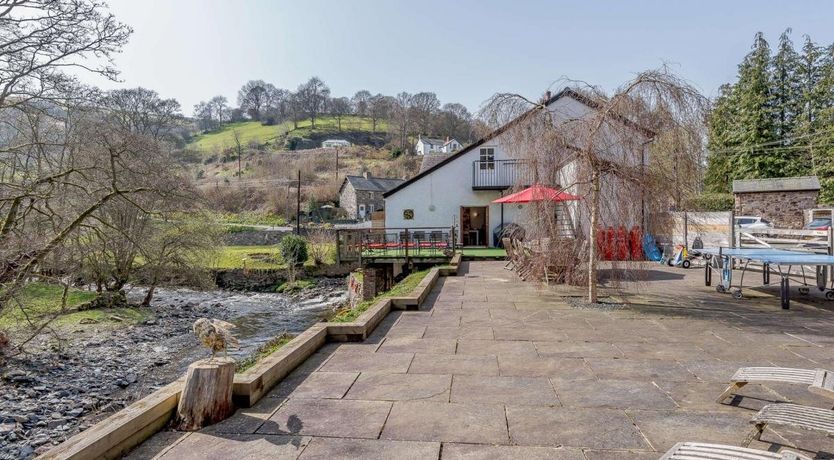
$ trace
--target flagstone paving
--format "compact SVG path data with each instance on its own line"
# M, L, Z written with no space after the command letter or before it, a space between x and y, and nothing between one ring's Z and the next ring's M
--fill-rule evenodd
M781 310L774 291L750 293L752 298L737 301L703 286L701 270L654 268L648 281L623 285L615 298L627 304L576 305L576 289L538 286L520 281L499 262L464 263L459 277L442 278L421 310L391 313L363 344L326 344L253 407L239 410L233 417L196 433L160 432L130 454L129 458L306 459L324 458L469 459L654 460L679 440L739 444L750 431L749 418L766 403L789 402L829 408L833 403L796 385L747 385L738 396L721 404L714 402L737 367L755 365L834 369L834 315L832 305L816 298L795 297L790 311ZM834 441L812 433L770 429L750 447L774 450L789 447L819 458L834 458Z

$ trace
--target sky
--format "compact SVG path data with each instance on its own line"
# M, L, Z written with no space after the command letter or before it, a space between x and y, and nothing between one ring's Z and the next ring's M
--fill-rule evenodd
M107 0L117 18L135 29L129 43L116 60L122 82L113 83L82 75L83 80L106 88L143 86L180 101L185 114L191 114L194 104L220 94L234 104L239 87L250 79L261 79L283 88L294 89L313 75L325 80L334 96L349 96L362 89L385 94L432 91L444 102L460 102L474 112L495 92L515 92L533 98L564 83L564 78L585 81L611 91L642 71L669 63L674 71L712 98L722 83L734 80L738 63L749 50L756 32L763 32L773 48L787 27L798 49L807 34L820 44L834 43L834 1L671 1L632 0L628 1L446 0L397 1L389 0Z

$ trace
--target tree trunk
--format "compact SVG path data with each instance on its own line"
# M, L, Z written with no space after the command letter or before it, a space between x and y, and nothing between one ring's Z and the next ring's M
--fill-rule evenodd
M232 400L233 383L235 368L235 361L230 358L203 359L193 363L189 367L181 396L179 401L175 426L177 430L188 431L196 431L203 427L219 422L233 414L235 409Z
M144 298L141 304L141 306L145 307L149 307L153 298L155 291L156 285L156 281L154 281L149 287L145 297Z
M598 171L594 170L592 173L592 185L590 210L591 214L590 219L589 240L588 281L588 300L591 304L597 302L597 253L596 242L599 217L600 176Z

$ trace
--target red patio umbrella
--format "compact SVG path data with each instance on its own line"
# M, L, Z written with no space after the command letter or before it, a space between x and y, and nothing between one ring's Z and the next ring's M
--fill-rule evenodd
M527 203L537 201L549 201L556 202L576 200L581 200L580 196L575 195L548 187L540 185L535 185L516 193L502 197L491 202L496 203Z

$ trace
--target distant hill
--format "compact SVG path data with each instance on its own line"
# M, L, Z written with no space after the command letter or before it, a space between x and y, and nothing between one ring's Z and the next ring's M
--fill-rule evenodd
M354 143L380 146L388 129L387 122L383 120L377 122L376 132L372 132L372 122L370 118L349 115L341 118L341 132L335 117L327 116L316 119L316 128L312 129L310 119L299 121L297 130L291 121L284 122L276 125L266 126L257 121L250 121L225 124L221 130L196 136L188 146L192 148L204 151L224 150L235 146L234 131L238 130L242 143L246 146L253 142L259 145L268 145L281 150L288 139L298 139L299 148L304 147L308 148L318 146L321 140L332 137L346 139Z

